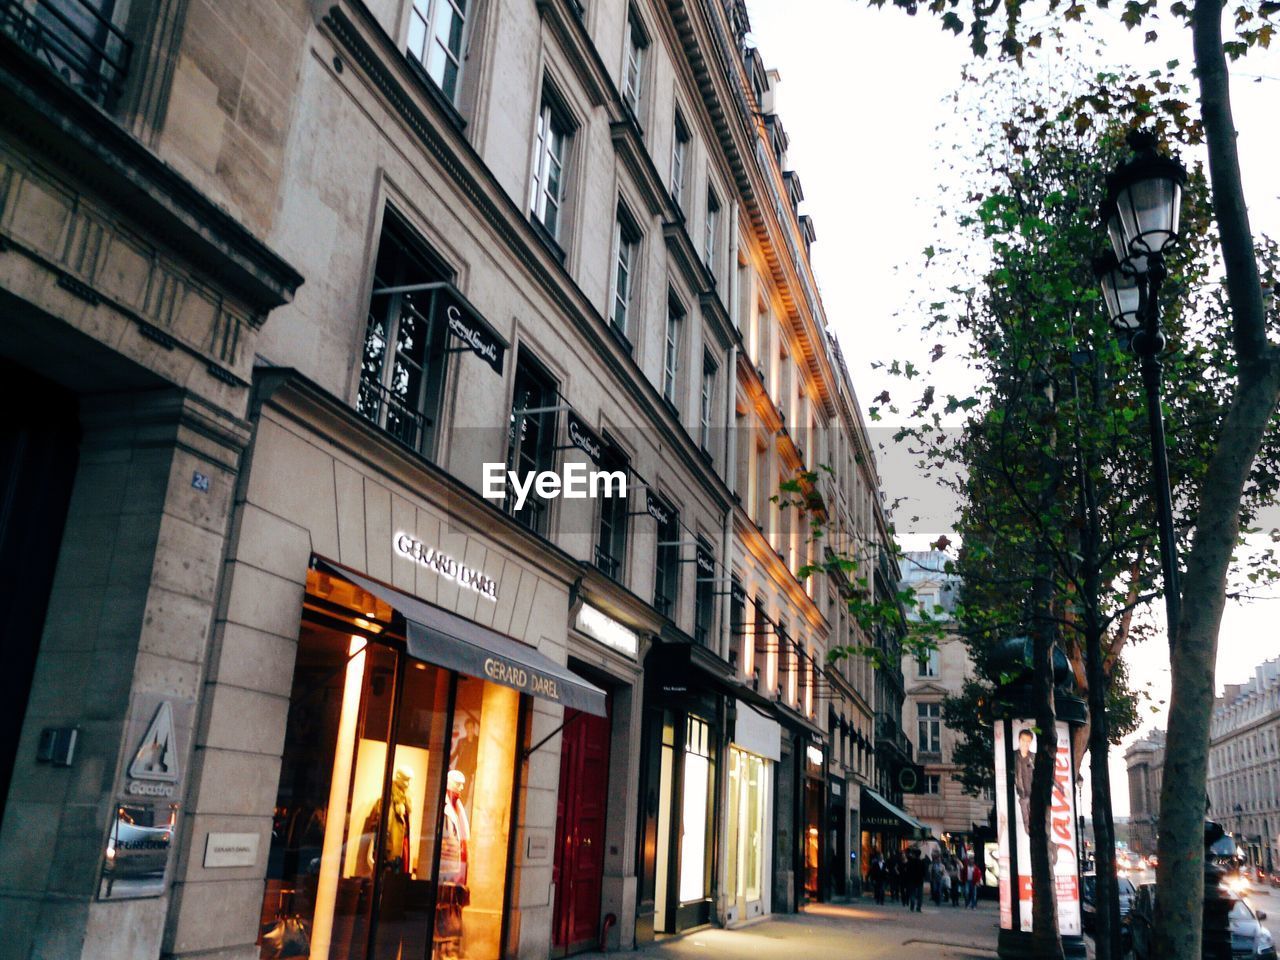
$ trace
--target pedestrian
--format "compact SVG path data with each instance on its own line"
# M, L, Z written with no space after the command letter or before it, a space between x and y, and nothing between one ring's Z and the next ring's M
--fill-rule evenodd
M976 861L968 863L966 875L966 907L972 909L976 909L977 905L978 885L980 881L980 870Z
M928 877L930 885L931 898L936 906L941 906L943 901L943 891L945 872L939 854L934 854L928 865Z
M923 890L927 867L925 862L919 851L913 849L905 864L904 871L908 893L908 909L915 912L922 912Z
M948 876L947 889L950 895L951 904L954 908L959 907L963 884L960 871L961 865L954 857L949 857L947 863L947 870Z
M886 868L884 859L877 848L873 855L869 871L869 880L873 888L875 904L883 905L885 901L885 890Z

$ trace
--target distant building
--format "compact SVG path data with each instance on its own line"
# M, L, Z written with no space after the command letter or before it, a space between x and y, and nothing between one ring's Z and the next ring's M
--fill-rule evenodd
M1155 854L1160 795L1165 749L1165 733L1161 730L1154 730L1145 738L1135 742L1125 751L1125 760L1128 773L1130 798L1129 843L1132 850L1143 855Z
M1211 723L1208 781L1210 816L1236 836L1252 862L1270 872L1280 866L1280 657L1257 665L1254 677L1244 684L1228 684L1217 701Z
M903 797L907 811L930 829L933 835L959 849L973 846L971 836L975 825L986 825L993 797L974 797L966 794L956 776L959 768L953 761L958 734L942 723L942 701L946 696L960 693L965 680L973 675L973 665L965 645L953 631L928 656L918 659L908 654L901 659L906 692L902 720L923 773L922 791ZM952 620L961 589L960 578L945 571L948 555L937 550L908 552L903 561L902 585L914 589L919 607L929 615Z

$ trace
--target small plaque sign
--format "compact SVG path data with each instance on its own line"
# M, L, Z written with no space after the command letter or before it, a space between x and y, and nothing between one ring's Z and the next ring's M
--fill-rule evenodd
M254 867L257 863L260 836L255 833L225 833L220 832L207 834L203 863L204 868Z
M538 861L546 859L549 855L549 849L550 845L548 836L544 834L530 834L527 838L526 859L530 861Z

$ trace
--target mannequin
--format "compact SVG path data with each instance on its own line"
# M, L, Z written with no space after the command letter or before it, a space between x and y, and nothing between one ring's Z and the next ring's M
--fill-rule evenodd
M405 768L398 768L395 773L390 794L391 815L388 820L383 847L384 869L396 873L410 874L411 870L410 804L409 791L412 775ZM364 834L371 837L375 835L381 818L382 802L380 798L374 802L364 826ZM373 851L371 843L368 854L368 867L373 868Z
M435 928L434 933L434 957L438 960L448 960L459 957L462 934L462 908L469 904L469 891L467 886L469 823L462 795L466 785L466 776L454 768L447 773L446 792L443 809Z

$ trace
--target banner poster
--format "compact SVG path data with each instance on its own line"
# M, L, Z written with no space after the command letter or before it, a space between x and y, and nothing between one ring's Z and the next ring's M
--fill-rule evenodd
M1057 740L1050 818L1050 846L1056 894L1060 935L1081 935L1081 920L1077 846L1077 823L1068 726L1060 721L1056 726ZM1029 834L1032 774L1038 741L1034 719L1013 720L1013 780L1016 811L1006 812L1012 819L1016 831L1020 930L1032 932L1032 878ZM997 758L1004 758L1004 749L997 745ZM1008 789L998 790L998 797L1008 797ZM997 783L1007 783L997 770ZM1007 872L1002 870L1002 889ZM1001 827L1002 843L1007 832Z
M997 868L1000 923L1001 929L1012 930L1011 881L1011 866L1009 856L1009 821L1005 737L1004 733L1005 725L1003 720L996 720L994 732L994 750L996 794L997 832Z

